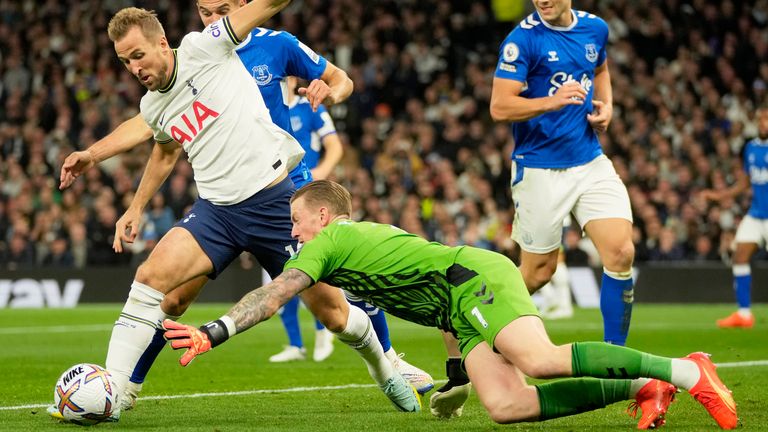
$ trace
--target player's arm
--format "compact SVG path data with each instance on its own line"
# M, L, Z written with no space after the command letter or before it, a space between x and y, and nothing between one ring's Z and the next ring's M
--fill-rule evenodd
M275 314L279 308L300 292L313 284L312 279L303 271L293 268L289 268L271 282L246 294L229 312L218 320L206 324L198 328L174 322L166 319L163 324L166 330L165 338L171 341L171 346L175 349L188 349L180 360L181 366L186 366L198 355L208 351L236 334L240 333L269 318Z
M169 143L161 144L156 143L146 166L138 188L129 207L116 224L115 237L112 248L118 253L123 252L122 241L132 243L138 234L142 214L147 204L170 174L173 169L182 149L181 145L175 141L170 141Z
M139 114L134 117L123 122L112 132L91 146L87 150L74 152L67 156L61 168L59 189L64 189L68 187L83 173L97 164L118 154L126 152L152 137L152 130L145 122L142 116Z
M342 102L350 96L354 87L353 82L346 72L328 61L325 70L320 79L329 85L330 91L329 96L322 102L326 105L330 105Z
M321 140L324 150L324 156L315 168L311 170L313 178L316 180L322 180L327 178L343 156L343 149L341 141L337 133L331 133L322 137Z
M265 22L285 7L291 0L254 0L224 18L229 21L229 25L237 39L241 41L257 26Z
M593 129L599 132L606 131L611 120L613 112L612 97L612 88L607 59L603 64L595 69L593 101L593 112L587 115L587 119Z
M313 111L317 111L321 104L330 105L342 102L349 97L353 90L353 83L345 71L337 67L328 61L325 70L319 79L313 79L306 88L297 88L298 95L306 96L312 107Z
M493 81L490 108L491 117L496 121L516 122L525 121L545 113L559 110L569 105L582 105L587 95L586 91L578 82L572 81L565 83L551 96L536 98L527 98L520 96L524 83L513 79L494 77Z

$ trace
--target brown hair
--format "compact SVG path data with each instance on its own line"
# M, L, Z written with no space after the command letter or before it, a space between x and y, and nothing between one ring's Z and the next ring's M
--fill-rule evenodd
M343 186L335 182L327 180L318 180L307 184L297 190L290 200L291 204L300 197L304 197L305 201L311 206L316 207L326 205L334 216L344 215L351 216L352 212L351 205L351 195Z
M149 39L155 36L165 36L164 29L159 21L155 12L133 7L129 7L120 10L113 16L108 25L108 34L111 41L115 42L121 39L134 27L139 27L145 37Z

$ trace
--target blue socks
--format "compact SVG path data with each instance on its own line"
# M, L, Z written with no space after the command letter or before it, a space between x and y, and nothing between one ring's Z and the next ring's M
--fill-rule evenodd
M166 343L164 336L165 330L161 327L156 330L156 331L149 345L137 362L136 366L130 378L130 382L139 384L143 383L149 370Z
M352 305L366 312L372 323L375 331L385 353L391 349L391 342L385 314L377 307L367 303L362 300L352 300L348 298L348 302Z
M734 287L736 298L739 308L746 309L750 308L751 304L751 269L749 264L735 264L732 269L734 277Z
M604 269L602 280L600 299L600 307L603 318L604 328L604 340L609 343L622 346L625 345L628 334L631 317L633 297L633 281L631 277L631 271L621 273L613 272Z
M299 325L298 312L299 303L300 299L297 295L284 305L280 313L280 317L289 339L289 345L303 348L303 343Z

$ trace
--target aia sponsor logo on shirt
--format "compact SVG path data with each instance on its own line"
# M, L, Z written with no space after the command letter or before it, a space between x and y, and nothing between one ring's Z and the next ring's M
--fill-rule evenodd
M183 146L185 142L190 142L208 125L219 116L219 112L216 111L199 101L194 101L190 107L178 118L169 121L170 129L170 136Z

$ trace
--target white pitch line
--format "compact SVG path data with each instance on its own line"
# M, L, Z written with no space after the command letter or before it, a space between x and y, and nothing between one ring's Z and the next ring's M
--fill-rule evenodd
M371 388L377 386L373 384L346 384L348 385L307 387L296 387L281 389L262 389L227 392L215 392L169 395L161 395L141 397L141 400L159 400L182 399L189 399L211 397L243 396L259 394L282 393L303 392L337 390L341 390L357 388ZM768 360L757 360L755 361L734 362L716 363L719 368L751 367L756 366L768 366ZM46 404L32 404L12 406L0 406L0 411L40 408L49 407L51 403ZM442 384L446 380L438 380L434 384Z
M0 328L0 335L22 335L55 333L82 332L92 332L111 331L114 324L94 324L90 325L47 326L11 327ZM659 323L650 322L642 323L632 323L631 329L638 330L656 330L679 331L716 329L717 327L713 324L681 323ZM602 330L603 326L599 323L578 323L567 321L561 321L557 322L549 321L545 321L546 327L555 330L561 330L565 329L572 330L576 329L581 330Z
M60 326L44 326L22 327L12 327L0 328L0 334L12 335L17 334L31 334L54 333L83 332L90 332L107 331L113 329L113 324L95 324L93 325L82 325Z

